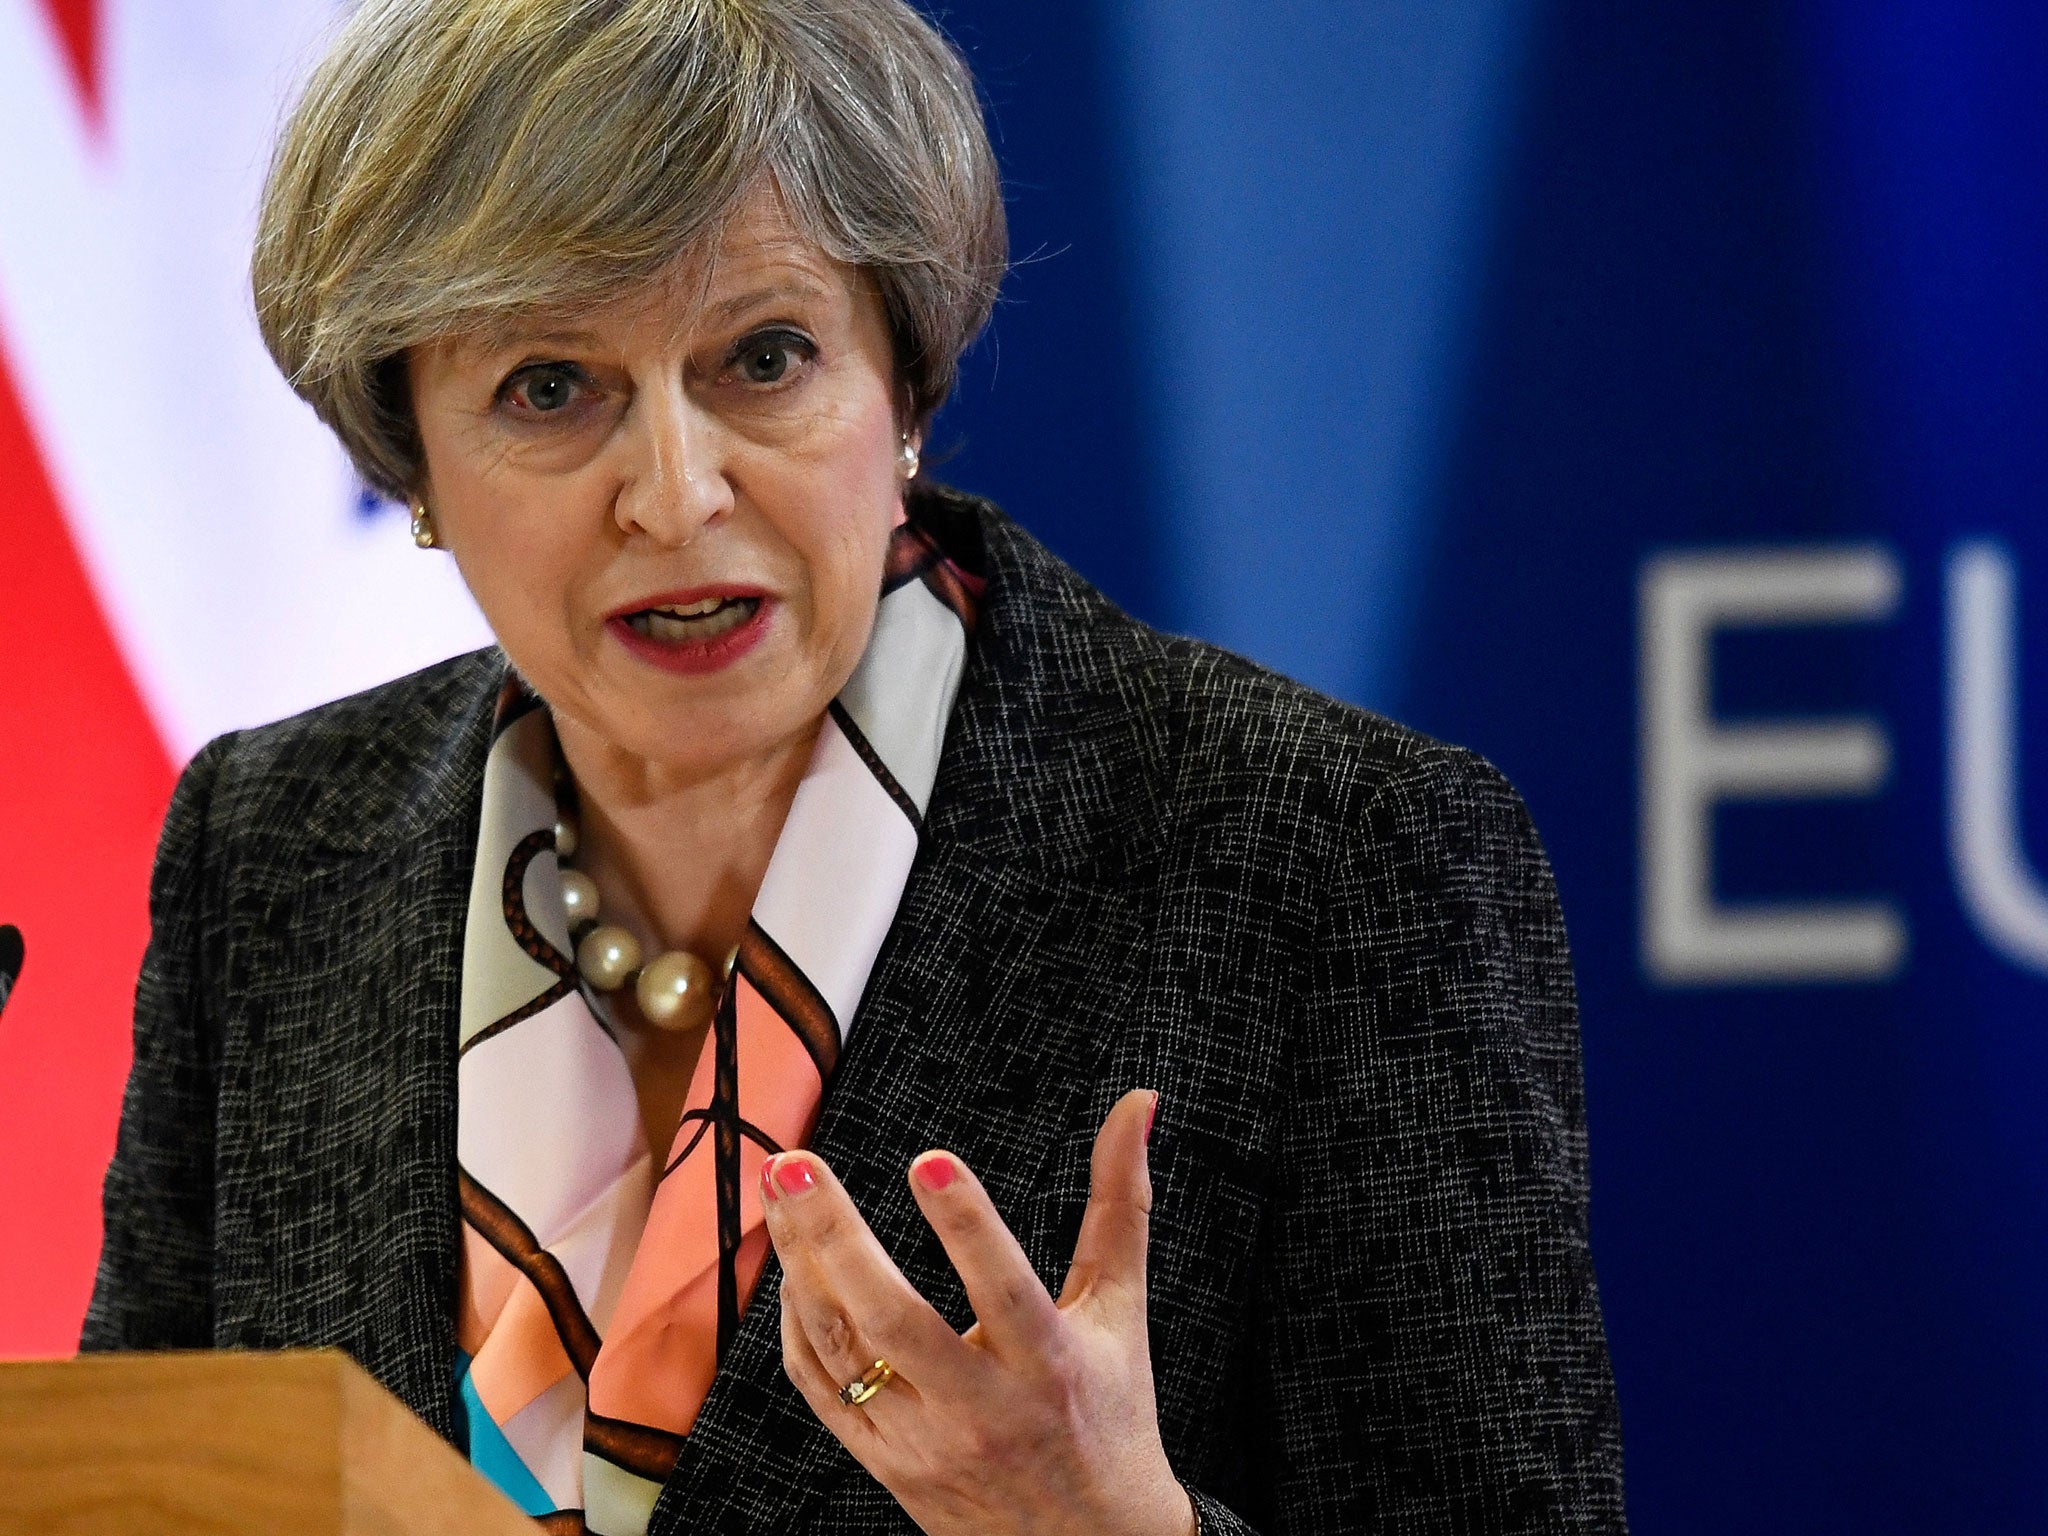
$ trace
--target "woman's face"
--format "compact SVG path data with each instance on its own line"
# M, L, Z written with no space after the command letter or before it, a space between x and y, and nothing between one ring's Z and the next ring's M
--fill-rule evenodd
M439 532L509 658L565 724L648 763L700 776L805 744L864 651L874 617L889 533L902 514L901 442L890 340L879 300L861 275L825 257L793 230L772 196L748 202L708 257L687 258L649 290L588 312L535 321L500 335L460 337L412 349L407 363L427 469L424 493Z

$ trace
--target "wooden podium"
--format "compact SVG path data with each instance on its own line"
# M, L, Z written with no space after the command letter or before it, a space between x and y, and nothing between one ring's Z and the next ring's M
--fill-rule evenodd
M538 1527L347 1357L335 1350L297 1353L106 1355L64 1361L0 1363L0 1533L45 1536L476 1536L534 1536Z

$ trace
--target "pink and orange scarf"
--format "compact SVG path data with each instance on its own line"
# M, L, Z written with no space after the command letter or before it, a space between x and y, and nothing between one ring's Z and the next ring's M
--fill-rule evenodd
M505 686L485 771L479 841L465 930L460 1035L458 1158L464 1235L459 1373L472 1461L528 1513L561 1530L641 1536L760 1275L769 1249L756 1184L765 1157L805 1144L914 861L981 586L912 524L895 530L874 631L860 665L830 710L758 894L732 977L693 1077L675 1144L654 1156L623 1055L576 980L553 843L557 750L548 710L514 678Z

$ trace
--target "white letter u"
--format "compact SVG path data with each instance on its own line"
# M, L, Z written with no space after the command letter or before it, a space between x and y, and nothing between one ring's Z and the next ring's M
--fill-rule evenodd
M2048 896L2027 863L2020 832L2017 755L2018 689L2015 636L2015 576L2011 557L2001 545L1980 539L1954 547L1946 564L1950 850L1963 905L1989 944L2017 964L2048 973Z

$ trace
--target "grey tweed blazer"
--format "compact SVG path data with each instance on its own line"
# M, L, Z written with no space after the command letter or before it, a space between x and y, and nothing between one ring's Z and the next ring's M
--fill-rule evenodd
M1206 647L1132 622L990 506L935 488L915 511L989 587L916 864L813 1139L912 1281L958 1326L972 1321L961 1287L911 1201L902 1170L919 1150L944 1144L975 1167L1048 1284L1057 1288L1079 1226L1095 1127L1124 1090L1158 1088L1150 1318L1163 1438L1211 1533L1621 1532L1618 1414L1588 1249L1582 1092L1572 971L1550 873L1522 803L1487 764ZM204 749L183 776L165 827L152 890L153 936L138 991L134 1066L105 1193L105 1242L84 1348L342 1346L442 1433L454 1431L456 1038L461 942L493 698L505 664L486 651ZM773 1261L654 1515L653 1532L911 1532L909 1520L814 1418L782 1373Z

